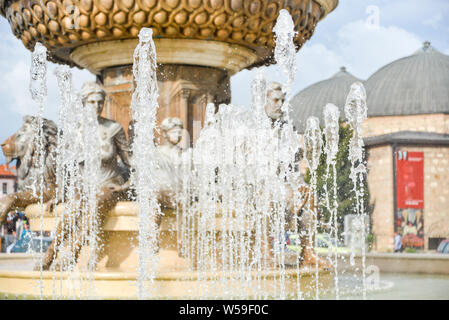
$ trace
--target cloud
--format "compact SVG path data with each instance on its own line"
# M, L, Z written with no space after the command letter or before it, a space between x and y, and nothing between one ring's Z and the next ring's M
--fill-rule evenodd
M24 63L24 61L18 61L11 64L10 68L5 72L0 74L0 80L2 84L0 91L0 94L9 102L7 106L11 112L15 112L21 115L31 114L34 113L32 109L34 104L33 100L31 98L30 94L25 94L28 88L27 84L29 83L29 66Z
M337 53L344 61L349 70L353 70L354 74L362 78L366 79L375 71L386 64L398 59L412 54L421 47L422 41L418 36L414 34L396 26L391 26L385 27L381 25L375 28L367 25L364 21L361 20L345 24L337 33L338 44L334 49Z
M415 27L424 26L430 26L431 28L438 29L442 27L447 23L443 17L449 15L449 2L446 0L433 0L429 1L417 0L397 0L393 1L389 0L384 0L380 1L378 0L379 6L381 10L381 19L385 21L385 23L412 27L414 25Z
M342 25L335 33L334 41L327 43L308 42L296 55L297 67L297 72L292 90L294 94L307 86L330 77L337 72L341 66L346 66L348 71L357 77L365 80L381 67L399 58L413 54L422 44L422 40L417 35L396 26L385 27L381 25L374 27L367 24L362 19ZM250 101L250 82L252 78L251 72L243 71L231 78L231 85L233 104L248 105ZM269 81L285 81L284 77L278 71L276 66L270 66L267 73Z
M30 76L31 52L25 49L21 41L15 38L10 30L7 21L1 18L0 25L0 35L2 43L0 51L0 67L2 72L0 72L0 82L3 84L0 87L0 94L2 98L2 113L9 111L11 115L20 117L29 114L37 114L39 108L31 98L29 90ZM59 97L57 82L54 72L57 66L56 64L49 62L47 72L47 86L48 90L47 102L43 109L45 109L44 116L53 120L57 120ZM82 82L88 80L93 80L96 78L86 70L80 70L76 68L72 68L74 87L79 88Z
M12 33L6 19L0 18L0 89L1 105L0 128L0 142L4 141L7 137L14 133L21 125L23 115L29 114L34 115L38 113L38 106L31 98L29 90L30 73L31 53L25 49L21 41L15 38ZM57 65L52 63L48 63L47 81L48 91L48 96L45 108L44 117L57 121L58 117L59 101L59 95L56 78L53 73ZM87 71L72 68L74 87L79 89L82 83L87 80L93 80L96 78ZM3 152L0 152L0 163L4 162Z
M435 29L438 29L441 21L443 19L443 15L440 13L438 13L432 16L427 19L423 20L422 23L424 25L430 26Z

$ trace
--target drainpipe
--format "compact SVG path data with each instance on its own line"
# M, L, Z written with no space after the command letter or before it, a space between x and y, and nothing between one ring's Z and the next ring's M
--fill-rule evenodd
M397 171L396 162L397 144L393 142L392 147L393 167L393 199L394 211L393 209L394 217L394 232L398 232L396 223L397 213Z

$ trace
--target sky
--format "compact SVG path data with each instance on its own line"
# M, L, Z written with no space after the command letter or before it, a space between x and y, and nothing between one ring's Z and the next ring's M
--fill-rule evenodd
M421 47L424 41L429 41L438 50L449 55L449 0L340 0L339 6L317 25L314 35L299 51L296 57L297 71L292 88L293 95L312 84L330 77L343 66L356 77L365 80L382 66L402 57L410 55ZM14 37L6 19L0 16L0 100L1 104L0 125L0 143L12 134L21 126L23 116L28 114L36 115L39 107L32 101L29 91L29 73L31 54L24 47L21 41ZM250 102L250 85L254 71L243 70L231 78L231 98L233 105L248 106ZM43 116L56 121L58 117L58 106L59 100L56 79L53 73L56 65L49 63L48 74L48 99ZM84 81L96 79L89 71L72 68L75 89L79 89ZM269 81L286 82L276 65L267 68L266 74ZM4 155L0 153L0 163L4 163Z

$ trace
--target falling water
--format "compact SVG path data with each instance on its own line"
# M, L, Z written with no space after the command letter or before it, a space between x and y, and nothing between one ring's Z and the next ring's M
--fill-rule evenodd
M201 288L219 296L246 298L249 293L258 298L267 298L267 279L264 273L268 270L276 270L273 288L275 297L285 298L285 275L284 250L285 218L287 195L286 174L279 169L290 167L298 142L286 146L283 157L279 149L280 143L279 126L272 126L264 110L266 95L266 81L262 70L257 70L252 86L252 109L243 110L231 105L220 105L218 113L214 114L215 107L212 103L207 106L205 126L193 148L192 153L194 170L191 175L186 173L184 180L189 179L192 187L185 189L192 193L189 198L196 200L183 208L184 229L183 233L183 255L197 261L198 280L203 284ZM207 288L206 277L211 274L217 281L214 286L221 286L222 292ZM270 242L273 248L269 250ZM195 230L191 226L198 226Z
M76 195L79 183L79 168L77 156L79 154L78 129L80 110L78 110L79 105L73 103L72 75L69 68L65 66L60 66L55 69L60 96L59 125L57 138L58 142L56 158L56 183L57 184L55 209L60 202L64 207L60 215L57 215L56 225L62 224L61 232L55 232L56 249L60 251L61 266L60 270L59 289L59 298L62 298L63 292L63 269L71 269L63 263L72 264L73 260L68 251L64 249L64 229L74 226L75 219L73 215L79 208L78 201ZM55 267L53 273L53 285L52 292L53 298L56 298L56 269ZM72 277L71 270L68 270L68 282L71 284ZM57 259L56 250L53 259ZM71 292L69 290L69 297Z
M366 174L366 168L364 160L364 143L362 137L362 123L367 117L366 91L362 83L356 81L351 87L345 105L345 115L350 126L353 131L353 135L350 141L349 148L349 154L351 165L350 177L353 183L353 189L356 199L356 206L355 211L361 224L362 236L361 251L362 249L362 273L363 299L366 299L366 245L365 243L366 239L365 220L366 214L364 206L364 181ZM353 260L354 251L351 252L351 260Z
M334 243L332 247L333 252L334 283L335 285L336 298L338 301L339 297L338 274L338 254L337 250L338 246L338 228L337 215L338 211L337 190L336 156L338 152L339 134L339 116L340 112L337 106L331 104L327 104L324 109L323 113L325 126L324 129L325 143L324 148L326 156L326 172L324 188L326 199L326 206L330 214L331 236L333 235ZM327 189L329 178L332 178L332 201L331 201L328 188Z
M291 124L289 113L292 84L296 70L293 20L286 10L281 10L274 31L276 35L275 58L288 80L281 88L287 96L282 106L282 119L272 122L265 113L267 82L263 68L256 69L252 85L252 103L250 109L240 109L231 105L219 105L217 113L215 104L207 104L205 125L193 148L182 153L182 176L181 185L176 196L178 221L178 249L181 256L190 262L190 278L198 280L200 291L207 291L210 298L287 298L286 282L291 280L286 276L285 255L286 213L293 208L294 214L304 195L300 194L301 177L295 168L301 140ZM87 296L94 297L95 291L93 277L97 260L98 242L97 200L99 189L97 177L100 165L97 115L94 110L83 108L80 96L73 92L70 70L64 66L56 71L61 98L56 168L57 192L57 204L65 206L57 221L62 223L62 232L57 232L60 268L55 270L61 272L59 282L54 281L53 297L63 294L63 269L67 275L68 297L83 297L84 279L89 286ZM134 128L131 182L134 188L139 209L139 251L137 287L139 299L150 298L156 271L159 231L157 217L162 214L157 198L158 183L154 176L157 164L154 156L157 152L154 142L158 93L156 75L156 54L151 28L142 28L139 34L139 43L134 52L133 70L135 85L131 106ZM350 147L351 176L357 201L357 213L363 216L363 181L366 170L363 161L363 141L361 137L361 123L366 117L365 93L362 85L358 82L352 86L345 108L346 116L354 132ZM336 156L338 149L338 109L329 103L324 110L325 151L327 162L326 179L333 178L331 192L326 188L326 204L331 215L330 224L335 243L333 247L334 280L338 299L337 241L338 237L337 211ZM306 231L313 251L318 228L318 214L317 173L323 142L318 118L307 118L307 126L304 136L305 159L311 175L307 209L314 219ZM46 50L38 43L33 54L31 91L33 98L40 106L38 135L40 164L43 165L42 116L46 90ZM88 245L89 260L76 270L76 259L73 248ZM315 299L320 297L318 258L315 254ZM43 173L40 181L41 227L43 231ZM365 270L365 249L363 245L363 296L366 297ZM302 297L299 279L297 285L297 298ZM298 279L300 272L298 259L296 269ZM42 263L41 259L41 298L42 294Z
M283 9L279 12L275 27L272 29L276 36L276 44L274 52L274 56L277 63L278 63L287 79L286 84L283 89L284 93L286 93L286 100L283 107L283 111L286 115L288 120L289 115L288 114L289 103L291 92L291 86L293 83L296 72L296 52L295 45L293 40L296 33L294 30L294 23L291 16L287 10Z
M36 184L38 189L33 189L34 196L39 198L40 211L40 281L39 285L40 289L40 298L43 299L43 270L42 266L43 262L43 254L42 250L43 246L44 193L44 182L45 160L45 150L43 132L43 121L44 103L46 102L47 90L47 48L37 41L31 57L31 75L30 90L32 98L39 106L38 117L38 122L35 137L38 138L34 141L37 151L37 155L38 176L36 177Z
M281 199L287 199L291 190L298 190L301 180L299 174L295 169L295 164L300 147L300 141L299 136L295 130L290 119L291 99L291 87L293 83L296 72L296 50L294 42L294 38L296 33L294 30L295 26L291 16L287 10L281 9L273 31L275 33L276 43L274 54L275 60L283 72L287 80L282 89L285 95L282 107L282 125L280 122L278 144L279 156L279 177L285 181L285 186L281 188L282 195ZM285 212L287 208L279 209L284 211L280 217L281 228L280 233L285 235ZM297 261L298 293L298 297L301 296L299 285L299 261ZM293 192L293 199L289 199L296 204L298 197L296 196L298 192ZM284 246L282 246L282 259L284 259ZM284 261L280 261L281 269L284 265Z
M139 33L139 43L134 52L133 74L136 85L132 98L131 106L134 123L134 138L132 148L132 162L134 170L131 175L131 180L136 192L136 198L139 208L139 250L138 273L138 298L143 299L149 297L152 283L154 279L154 274L157 263L156 255L158 246L158 227L156 222L157 216L162 214L156 196L156 182L153 177L156 164L153 156L156 152L154 142L154 131L156 127L156 113L158 106L157 98L158 94L156 74L156 51L152 36L152 29L143 27Z
M220 105L218 112L214 114L215 106L211 104L207 105L205 126L202 131L192 150L193 168L191 172L184 172L184 182L189 181L183 188L182 232L182 255L196 262L196 269L202 290L208 290L206 280L212 270L212 277L222 284L223 292L213 291L218 297L222 294L228 297L245 298L251 291L257 298L267 298L266 290L268 283L263 271L275 270L272 284L275 298L286 298L285 240L284 242L287 205L293 190L293 198L298 199L299 173L294 171L297 152L300 147L300 139L289 120L288 113L289 99L285 99L282 109L284 114L282 121L271 122L265 113L267 83L263 68L256 70L252 86L252 105L250 110L243 110L231 105ZM287 12L283 12L278 19L276 31L277 43L276 59L286 73L288 80L282 91L289 92L294 76L294 67L293 24ZM317 151L321 146L321 136L314 141L319 144ZM301 295L298 282L298 298Z
M56 158L56 179L57 187L55 209L59 202L63 207L61 214L57 216L57 225L61 224L55 233L56 239L56 247L54 258L56 262L56 252L60 253L54 269L53 298L56 294L55 272L60 270L59 291L59 298L63 296L63 284L64 272L67 276L68 296L73 298L86 296L95 297L93 277L96 265L98 246L98 228L97 197L99 193L99 184L100 160L99 127L95 108L84 108L80 95L74 92L72 86L72 76L69 67L58 67L55 71L58 83L61 100L59 119L58 144ZM88 248L87 253L81 255L79 263L74 248ZM76 269L77 262L80 267Z
M80 272L87 275L87 290L86 295L91 298L95 298L94 273L96 269L99 247L99 230L98 201L98 196L100 192L99 184L100 180L100 165L101 167L99 127L96 109L88 108L83 108L81 125L82 124L81 136L83 142L81 155L83 160L81 174L81 195L82 239L81 239L83 247L88 247L87 261L81 264L84 268ZM78 95L77 104L83 104Z
M310 192L309 199L313 197L313 208L309 200L308 210L312 213L313 219L313 230L309 225L309 242L313 248L315 242L314 239L316 237L318 228L318 211L317 203L318 205L317 184L317 173L322 147L322 135L319 123L319 119L315 117L308 117L306 125L306 129L304 135L305 158L311 174ZM315 253L315 289L316 291L315 298L319 300L319 280L318 257Z

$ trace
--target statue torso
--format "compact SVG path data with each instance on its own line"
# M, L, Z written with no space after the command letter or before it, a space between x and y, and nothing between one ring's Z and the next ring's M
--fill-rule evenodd
M115 137L122 129L121 125L115 121L103 118L99 118L99 125L100 155L101 163L100 178L102 183L117 177L121 174L118 166L118 153L117 146L114 140Z

